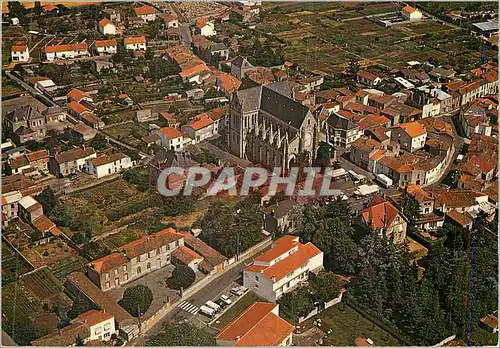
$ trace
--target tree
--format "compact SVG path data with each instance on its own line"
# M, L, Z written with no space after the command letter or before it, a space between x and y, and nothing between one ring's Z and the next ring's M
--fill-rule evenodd
M147 286L143 285L138 285L133 287L127 288L124 293L123 298L117 303L121 306L134 317L138 317L146 313L151 304L153 300L153 295L151 290Z
M97 134L96 134L94 138L90 140L89 145L90 146L97 150L102 150L108 147L108 142L106 138L103 134L99 133Z
M195 279L195 272L191 268L187 266L182 264L178 264L172 273L171 277L167 278L166 282L169 288L178 290L182 289L186 289L194 283Z
M142 192L146 191L149 187L149 177L148 172L143 169L145 168L137 167L133 167L123 172L123 179L132 184L137 185L139 190Z
M13 18L17 18L21 21L24 18L25 10L24 6L18 1L9 1L7 5L9 12L10 17Z
M331 272L321 272L316 275L312 273L309 277L309 288L312 294L314 302L324 303L329 301L333 299L339 295L340 291L340 286L337 280Z
M151 57L151 61L148 64L149 71L148 76L155 79L159 79L164 78L168 76L174 75L180 72L178 65L167 59L161 58L157 58Z
M81 335L78 335L75 340L75 346L85 346L84 340L79 336Z
M30 345L32 341L42 336L46 332L39 330L37 330L32 321L29 317L23 314L18 314L6 320L2 320L2 328L17 344L25 346ZM5 311L3 314L6 315Z
M69 227L70 226L75 213L74 209L71 205L63 204L58 204L53 208L48 216L57 226L65 227Z
M154 54L155 54L153 49L151 47L147 47L145 54L145 59L148 60L152 60L154 58Z
M246 250L261 240L262 222L262 218L260 210L260 194L257 192L253 192L243 200L237 206L233 205L229 206L217 201L212 202L207 212L200 222L200 227L203 231L199 238L227 257L231 257Z
M319 166L324 167L328 165L331 157L331 146L324 142L321 142L318 148L316 157L315 161L315 165Z
M299 235L304 242L311 242L323 251L325 256L325 268L329 270L346 274L353 274L356 266L356 245L354 241L354 229L352 225L352 217L348 205L344 202L337 201L327 205L322 202L318 202L303 206L292 217L295 221Z
M146 343L146 346L215 346L216 342L214 336L203 330L196 327L189 323L177 324L173 323L164 325L163 331L150 337Z
M280 305L281 306L292 315L294 315L298 317L302 317L307 315L314 309L314 305L312 297L307 287L303 287L299 289L291 292L289 292L284 294L279 301Z
M44 213L48 216L52 211L59 203L59 199L56 197L54 192L50 186L49 186L43 190L37 197L37 201L42 205Z
M420 205L416 198L412 196L405 192L402 196L400 204L401 211L404 216L408 219L410 223L414 228L416 223L420 217Z

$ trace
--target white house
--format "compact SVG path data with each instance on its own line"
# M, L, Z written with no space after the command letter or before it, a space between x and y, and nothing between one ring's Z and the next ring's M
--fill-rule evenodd
M436 98L432 98L430 99L429 99L427 104L423 105L422 110L422 118L431 117L438 117L441 111L441 105L440 101Z
M92 159L86 163L85 167L85 171L92 174L96 175L98 179L102 177L116 173L129 168L133 166L133 162L130 157L122 153L115 153L110 155L105 155L98 157Z
M283 294L292 290L302 282L307 280L310 272L317 272L323 268L323 252L311 243L303 244L299 242L299 237L291 235L285 235L274 242L271 249L265 252L254 259L253 264L246 268L243 273L243 285L261 297L271 302L276 302Z
M99 55L104 54L115 54L117 51L117 43L116 39L112 39L108 40L96 40L95 44L97 52Z
M98 26L99 32L103 34L104 35L116 35L116 27L109 19L105 18L104 18L99 21Z
M25 62L29 61L30 58L29 53L28 46L26 45L13 45L11 48L11 57L12 61Z
M203 113L204 114L197 115L189 124L182 126L182 130L188 137L192 139L194 143L202 141L214 135L214 122L207 114Z
M90 334L89 341L98 340L105 342L111 340L111 336L116 333L115 320L114 316L104 310L97 310L93 309L81 314L76 318L75 318L74 322L79 322L86 325L89 330Z
M392 140L400 144L401 149L411 152L414 152L420 149L424 148L427 136L427 132L424 126L416 121L412 122L399 124L392 128L391 136L391 140Z
M46 57L48 61L52 61L56 59L73 59L79 57L85 56L89 56L90 54L88 50L88 44L85 42L81 43L73 44L58 45L52 46L45 46L45 51Z
M417 9L413 7L409 6L405 6L401 11L402 17L410 21L417 21L422 19L422 13Z
M160 138L163 146L168 150L183 150L183 133L176 128L172 127L162 127L164 128L156 129L152 130L151 134L157 134Z
M167 28L178 28L179 26L179 21L176 15L172 14L166 14L164 17L164 21Z
M216 32L215 27L213 22L208 21L204 18L200 18L196 20L196 30L200 35L208 37L217 35L216 34Z
M128 50L132 50L137 51L135 50L145 51L146 49L146 39L143 35L139 37L133 37L125 38L124 41L125 48Z
M148 22L155 21L156 19L156 11L154 7L150 6L143 6L135 8L134 7L134 11L137 17L140 17L143 21Z

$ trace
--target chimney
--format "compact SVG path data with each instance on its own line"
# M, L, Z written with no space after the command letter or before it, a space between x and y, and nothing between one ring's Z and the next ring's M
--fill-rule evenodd
M241 338L241 336L236 336L235 340L236 340L237 343Z
M276 282L276 276L274 275L272 275L271 279L273 283Z

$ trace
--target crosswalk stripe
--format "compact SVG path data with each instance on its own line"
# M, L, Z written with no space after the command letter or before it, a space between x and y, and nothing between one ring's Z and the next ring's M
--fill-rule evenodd
M186 311L191 314L195 315L200 309L200 308L186 301L183 301L178 307Z

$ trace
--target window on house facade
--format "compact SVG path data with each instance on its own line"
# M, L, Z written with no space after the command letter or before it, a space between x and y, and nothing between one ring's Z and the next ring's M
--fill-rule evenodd
M108 282L110 281L106 282L105 287L108 288L110 287L110 282Z
M128 274L126 274L128 273L124 274L124 280L127 281L128 279Z
M141 267L137 267L137 274L141 274Z
M151 267L151 265L148 261L147 265L147 269L150 269Z
M123 271L126 272L127 270L127 265L124 265L123 267Z

